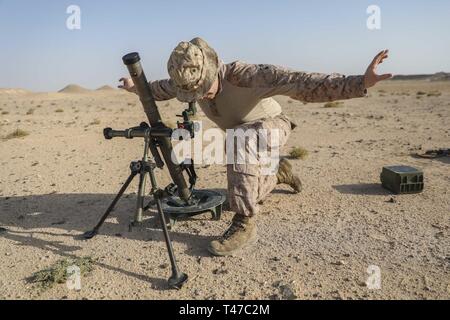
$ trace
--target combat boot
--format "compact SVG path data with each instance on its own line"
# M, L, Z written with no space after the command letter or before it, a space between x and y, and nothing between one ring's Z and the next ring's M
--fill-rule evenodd
M282 158L279 163L279 166L277 174L277 184L286 184L288 185L297 193L301 192L302 188L302 184L299 177L292 172L292 166L287 159Z
M255 221L255 217L248 217L236 214L233 219L232 223L230 226L219 240L215 240L210 243L208 247L208 251L216 256L226 256L231 255L243 248L254 243L256 239L257 234L257 230Z

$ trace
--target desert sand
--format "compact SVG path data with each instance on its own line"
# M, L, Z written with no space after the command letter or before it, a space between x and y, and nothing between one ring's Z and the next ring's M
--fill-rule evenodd
M102 134L103 127L122 129L137 125L146 119L136 95L105 87L92 91L73 84L57 93L35 93L20 89L0 89L0 282L0 299L343 299L450 299L450 158L424 159L412 157L411 153L440 148L450 148L450 82L417 81L388 81L370 90L368 97L346 101L338 108L323 108L324 103L304 104L286 97L276 97L287 115L298 124L285 149L284 155L293 147L302 147L310 151L306 159L290 160L303 181L304 190L299 194L292 194L289 188L280 185L263 204L258 218L259 240L252 248L233 257L211 257L206 249L208 242L224 232L233 214L225 211L220 221L212 221L209 214L178 222L170 233L180 269L188 274L190 279L180 291L169 290L166 283L170 270L165 243L153 211L147 213L142 227L128 233L128 223L133 215L137 182L132 185L96 238L85 242L78 237L95 224L128 175L129 161L141 158L143 140L105 140ZM81 291L69 290L65 284L58 284L44 291L25 280L35 272L47 268L61 258L91 256L94 260L94 270L83 279ZM394 195L381 187L379 175L383 166L399 164L408 165L424 170L425 188L421 194ZM199 177L198 187L226 192L225 166L199 166L197 170ZM181 103L172 100L159 103L161 113L173 124L177 120L173 117L185 107ZM369 289L366 284L369 265L379 266L381 273L381 289ZM165 186L169 181L167 172L157 171L160 186ZM30 135L8 139L4 138L17 129L26 131ZM206 127L213 125L200 113L199 117Z

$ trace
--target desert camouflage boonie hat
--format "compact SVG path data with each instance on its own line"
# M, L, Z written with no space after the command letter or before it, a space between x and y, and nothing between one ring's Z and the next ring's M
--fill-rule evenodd
M178 101L189 102L200 100L209 90L218 76L219 64L217 53L202 39L197 37L188 42L180 42L171 54L167 64L168 72L176 87Z

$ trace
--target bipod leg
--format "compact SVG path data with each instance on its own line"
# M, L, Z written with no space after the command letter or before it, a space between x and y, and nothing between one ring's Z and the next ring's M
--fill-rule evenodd
M179 271L176 261L174 253L173 248L169 234L165 217L162 207L161 200L164 194L163 190L158 189L154 172L152 167L149 172L152 189L152 192L159 216L168 252L172 270L172 274L168 280L168 284L170 288L175 289L180 289L185 282L187 281L188 277L187 275Z
M131 232L132 227L137 226L142 222L143 218L144 205L145 189L146 175L148 171L145 167L147 165L145 162L141 162L141 166L139 180L139 184L136 203L136 209L134 219L130 224L129 228Z
M175 258L171 241L168 231L164 214L162 207L159 191L156 191L154 194L158 211L161 222L162 228L164 235L167 248L172 269L172 275L168 280L168 284L170 288L176 289L180 289L185 282L187 281L188 277L187 275L179 271Z
M114 208L118 201L126 190L133 179L136 175L137 173L132 171L132 172L127 179L112 202L103 215L95 227L91 230L84 233L83 236L84 239L90 239L92 238L97 234L99 229L107 218Z

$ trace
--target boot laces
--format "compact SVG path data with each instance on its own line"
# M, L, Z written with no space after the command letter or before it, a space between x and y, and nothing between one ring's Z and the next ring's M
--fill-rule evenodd
M245 230L245 228L244 224L237 222L233 222L225 232L222 237L223 239L224 240L225 240L231 237L237 232L241 230Z

